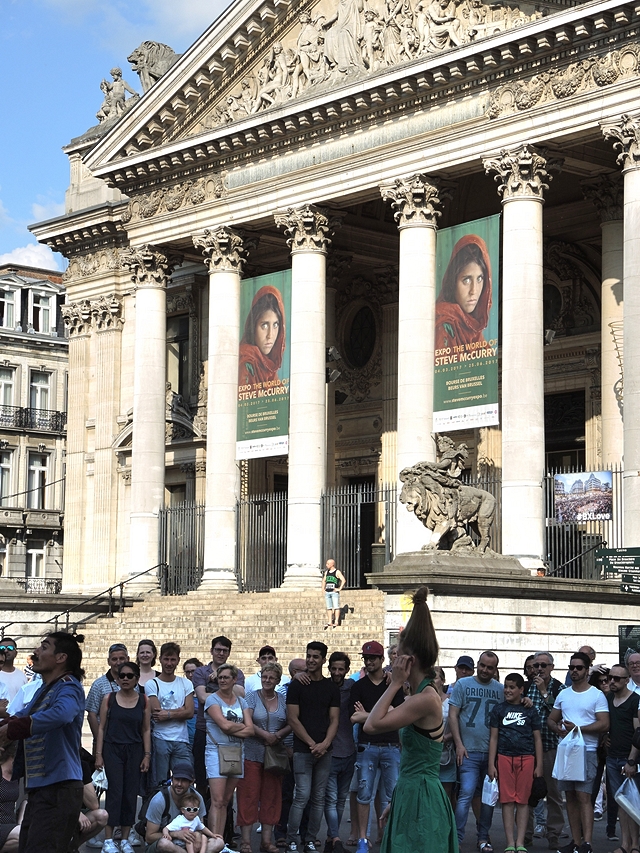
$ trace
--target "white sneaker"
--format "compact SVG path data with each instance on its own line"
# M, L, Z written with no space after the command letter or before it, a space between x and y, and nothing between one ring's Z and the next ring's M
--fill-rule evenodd
M120 849L121 853L134 853L132 845L128 839L123 839L120 843Z
M102 848L103 844L103 840L102 840L99 835L91 838L86 842L86 846L90 848Z
M117 843L112 839L106 839L102 845L103 853L121 853Z
M140 838L136 832L134 828L131 828L129 836L129 841L132 847L136 847L141 846L142 842Z
M546 836L547 829L545 824L537 824L534 829L533 837L538 838L542 838Z

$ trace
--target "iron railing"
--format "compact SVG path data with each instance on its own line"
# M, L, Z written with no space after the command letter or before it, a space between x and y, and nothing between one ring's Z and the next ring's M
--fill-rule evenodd
M33 594L60 594L62 587L62 580L58 578L42 578L31 577L27 578L17 578L16 582L26 593Z
M56 432L63 432L66 427L68 413L54 410L1 405L0 410L0 427L42 430Z
M366 575L374 570L374 550L376 545L384 545L384 564L391 562L395 552L397 497L396 484L359 484L336 487L326 490L322 497L323 540L323 560L334 558L337 566L345 575L347 588L363 588L367 586Z
M202 580L204 565L204 527L205 505L194 502L184 502L172 507L167 507L160 510L159 563L166 566L166 570L160 576L160 588L162 595L183 595L198 588Z
M287 492L277 492L276 493L253 495L238 502L236 513L237 536L236 563L239 581L242 591L267 591L280 586L284 578L286 567L287 517Z
M490 541L490 548L497 553L502 553L502 485L501 472L491 469L480 475L472 476L470 472L462 472L462 483L489 492L496 500L496 506L494 520L491 528ZM478 544L480 537L468 522L465 527L474 544Z

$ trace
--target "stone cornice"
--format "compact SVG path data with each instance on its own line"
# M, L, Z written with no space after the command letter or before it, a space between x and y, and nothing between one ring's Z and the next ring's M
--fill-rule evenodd
M110 247L114 248L126 245L127 235L122 219L127 204L120 203L114 204L109 203L80 211L30 226L29 230L35 235L39 242L44 243L54 250L69 258L80 253L93 252Z
M612 39L637 22L636 10L615 0L585 4L494 36L371 75L364 87L361 81L315 97L305 97L200 135L135 154L131 148L121 162L99 158L97 148L88 160L88 165L111 184L122 188L147 185L163 173L184 176L201 174L209 167L223 167L246 156L274 151L286 144L298 144L309 138L354 125L363 126L407 109L430 106L440 98L449 98L456 92L490 87L493 80L503 79L546 64L552 67L585 50L605 52ZM110 157L116 155L112 146Z

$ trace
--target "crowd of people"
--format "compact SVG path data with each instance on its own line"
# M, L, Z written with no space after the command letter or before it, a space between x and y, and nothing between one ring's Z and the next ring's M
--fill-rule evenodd
M285 673L271 644L258 649L257 671L248 676L230 662L232 641L223 635L212 638L209 664L192 657L181 665L180 645L140 640L133 661L123 642L109 646L106 672L92 683L85 698L80 638L60 631L47 635L33 652L29 674L14 666L18 644L7 637L0 644L0 853L68 853L86 842L108 853L134 853L133 846L146 845L147 853L251 853L257 825L260 853L345 851L339 827L350 799L350 837L344 844L365 853L379 840L381 853L458 853L473 809L479 853L494 853L490 837L494 808L485 793L496 783L508 853L524 853L536 839L559 853L591 853L594 820L603 818L602 790L606 790L607 835L621 853L639 853L638 825L613 797L626 778L636 780L639 756L640 652L608 669L595 663L596 652L588 645L571 655L564 683L553 677L554 657L543 650L527 656L523 669L500 678L496 652L459 656L452 684L437 664L438 646L423 587L415 595L412 615L396 646L387 650L375 639L362 645L362 667L320 641L308 642L304 658L291 660ZM558 746L577 727L584 744L584 770L574 780L558 770ZM85 715L94 741L91 754L80 747ZM100 807L95 771L106 771L105 808ZM22 777L27 798L21 800L19 781ZM327 837L320 839L324 817Z

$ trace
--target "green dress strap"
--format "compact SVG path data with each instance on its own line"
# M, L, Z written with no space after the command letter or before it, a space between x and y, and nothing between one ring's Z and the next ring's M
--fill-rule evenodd
M425 677L419 685L416 691L416 694L420 693L425 687L430 685L433 681L434 679L430 677Z

